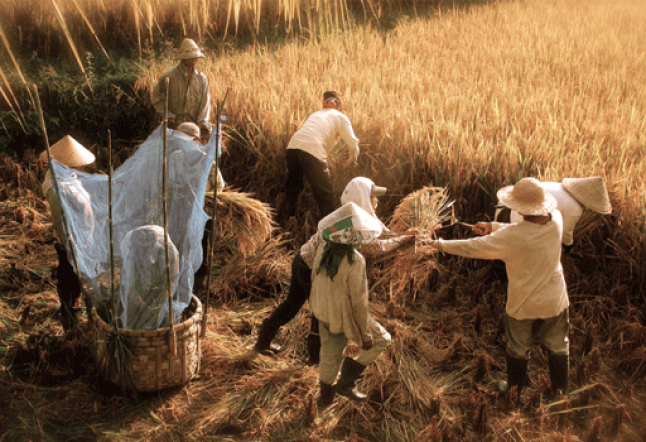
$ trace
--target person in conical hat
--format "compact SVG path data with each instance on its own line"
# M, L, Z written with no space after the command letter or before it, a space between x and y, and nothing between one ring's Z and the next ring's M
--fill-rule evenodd
M281 327L293 319L309 297L312 283L311 276L318 247L324 240L317 232L300 248L292 262L291 268L292 272L288 293L285 299L276 307L268 317L264 318L259 328L257 340L253 348L257 352L264 354L274 354L280 351L280 346L272 342ZM370 214L378 220L375 210L378 204L378 198L384 195L387 191L386 187L377 186L371 179L364 177L356 177L349 182L342 194L341 199L342 205L352 202ZM382 234L377 238L371 241L362 243L359 247L360 254L367 256L383 256L397 249L407 241L412 241L418 232L413 229L402 235L397 235L389 230L380 220L382 227ZM310 331L307 336L308 365L318 365L321 347L318 323L315 317L310 316Z
M59 261L56 273L57 281L57 290L60 302L60 317L64 329L71 329L76 323L76 313L80 309L79 305L81 290L77 276L68 258L66 245L67 241L63 227L62 212L54 192L51 171L48 170L43 183L43 193L49 205L55 237L54 245ZM50 153L53 159L71 168L86 169L95 162L95 157L90 151L72 137L68 135L50 147ZM63 190L69 195L76 210L82 213L88 227L87 235L91 236L94 224L93 213L88 193L77 183L61 182L59 177L59 190ZM48 162L46 149L39 157L40 161Z
M557 182L541 182L541 187L555 198L563 218L563 244L565 252L569 253L573 245L574 239L574 231L579 220L583 214L585 208L603 214L611 214L612 208L603 178L599 177L592 177L588 178L564 178L561 183ZM516 211L506 210L503 205L498 204L495 219L502 222L520 222L523 216Z
M165 102L165 78L169 78L168 103L168 117L169 127L173 129L185 122L195 123L200 129L202 142L206 142L211 134L212 126L210 119L211 106L208 80L205 74L196 68L199 60L205 57L195 41L186 37L175 52L176 57L179 61L178 65L163 74L153 89L153 105L159 116L163 119Z
M311 311L318 321L321 341L319 372L320 393L317 404L322 408L331 405L337 393L355 401L366 401L368 396L356 390L355 386L366 366L373 362L390 344L391 336L370 314L368 302L368 286L365 258L355 249L363 243L374 241L381 234L383 227L379 220L354 203L349 202L322 219L318 225L318 231L324 242L318 247L312 272L312 285L309 302ZM362 350L356 358L342 357L348 340L355 342Z
M505 264L508 280L505 320L507 341L506 353L507 371L507 381L498 384L503 392L514 386L519 397L525 380L530 352L536 338L548 352L550 378L553 394L567 393L569 358L569 320L568 316L569 300L561 260L561 248L563 220L555 198L541 186L540 182L533 178L523 178L514 185L498 190L497 195L500 202L524 217L520 223L477 223L473 228L474 233L484 236L463 240L438 240L433 243L442 252L477 259L502 260Z

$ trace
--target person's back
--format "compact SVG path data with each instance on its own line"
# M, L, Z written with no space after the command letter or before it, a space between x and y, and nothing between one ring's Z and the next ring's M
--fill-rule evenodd
M310 294L310 308L317 319L329 325L330 333L343 333L349 338L357 342L362 342L362 333L367 332L368 304L368 289L365 258L357 251L353 251L354 257L352 262L344 257L348 254L343 248L352 246L334 245L340 250L336 251L342 258L336 273L332 279L326 270L321 268L321 260L327 244L323 243L319 246L315 260L312 276L312 286Z
M561 253L562 219L560 212L556 210L551 213L551 220L542 226L528 221L502 226L488 236L480 237L473 240L473 248L478 249L478 242L484 242L491 250L480 255L486 259L499 259L505 262L507 273L509 279L507 313L518 319L534 317L551 317L563 310L563 301L567 302L566 289L560 257Z
M323 160L327 159L328 154L340 137L354 150L356 142L349 119L341 112L333 108L325 108L312 113L290 140L287 149L300 149L308 152L317 158ZM351 150L352 160L356 160L353 150Z

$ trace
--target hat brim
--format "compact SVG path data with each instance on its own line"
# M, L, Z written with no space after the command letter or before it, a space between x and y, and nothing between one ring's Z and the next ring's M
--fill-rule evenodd
M536 203L530 204L519 201L513 197L512 192L514 185L501 188L497 193L499 203L523 215L546 215L557 209L558 204L554 196L547 192L545 192L544 199L541 203Z
M198 58L205 58L205 55L200 51L202 50L196 50L198 51L186 52L179 52L176 54L176 58L180 60Z
M374 185L373 185L371 189L371 196L374 197L380 197L386 194L387 190L387 188Z

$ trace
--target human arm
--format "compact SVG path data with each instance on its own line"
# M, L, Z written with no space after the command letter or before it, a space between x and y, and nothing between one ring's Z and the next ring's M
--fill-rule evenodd
M499 259L504 260L511 251L512 233L509 229L512 225L507 225L496 223L482 223L491 225L493 232L484 236L462 240L446 240L440 239L432 243L442 252L470 258L483 259ZM502 225L504 227L495 228Z
M211 102L208 81L205 75L201 73L199 77L201 94L201 98L199 104L197 119L197 125L206 132L206 142L212 131L213 126L210 122Z
M359 147L359 139L355 135L350 121L347 116L340 113L338 114L340 117L337 123L337 132L344 141L347 147L349 155L349 161L356 164L360 150Z

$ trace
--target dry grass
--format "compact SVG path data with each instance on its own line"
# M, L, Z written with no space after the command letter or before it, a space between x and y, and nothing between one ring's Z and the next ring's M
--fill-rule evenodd
M69 372L70 345L90 345L77 336L64 339L55 314L56 296L48 268L55 260L46 206L37 194L42 171L2 158L0 248L0 354L2 377L0 436L8 440L134 440L183 441L234 440L443 441L448 440L523 441L644 440L646 341L644 306L645 275L643 150L646 125L645 9L641 2L619 1L509 2L442 11L434 19L403 21L389 33L366 28L314 40L298 40L271 51L259 45L245 51L208 57L203 63L215 98L232 86L227 105L229 148L221 166L226 179L258 199L255 203L242 194L229 201L235 222L222 219L221 261L215 266L213 287L219 295L212 304L200 378L179 389L133 398L123 397L96 380L91 362L80 372ZM370 394L370 402L356 406L343 399L319 415L314 406L317 369L305 366L306 308L276 338L286 349L277 359L254 355L246 349L255 341L255 328L285 293L292 253L272 225L267 201L279 211L284 145L306 116L320 106L320 92L331 87L344 91L347 112L362 143L359 169L346 168L339 153L330 161L339 191L354 174L365 175L390 189L379 210L394 221L405 219L392 213L403 197L427 185L444 187L458 217L470 220L485 219L496 189L526 175L557 181L566 176L602 175L607 181L614 209L613 216L586 215L575 233L575 248L563 261L571 299L571 393L568 400L551 404L544 399L549 383L546 354L537 348L530 364L531 383L524 391L521 407L513 407L495 393L494 382L504 376L504 284L495 276L492 264L455 257L423 268L434 251L420 243L416 254L405 248L387 278L388 262L370 262L373 314L393 335L393 345L368 370L359 387ZM306 192L297 223L288 227L296 245L308 237L315 224ZM175 63L170 58L155 60L139 85L149 89L157 76ZM226 235L225 228L252 227L245 242ZM409 203L406 227L422 225ZM465 237L469 232L448 228L442 236ZM140 26L151 20L143 8ZM248 246L246 256L234 251Z

